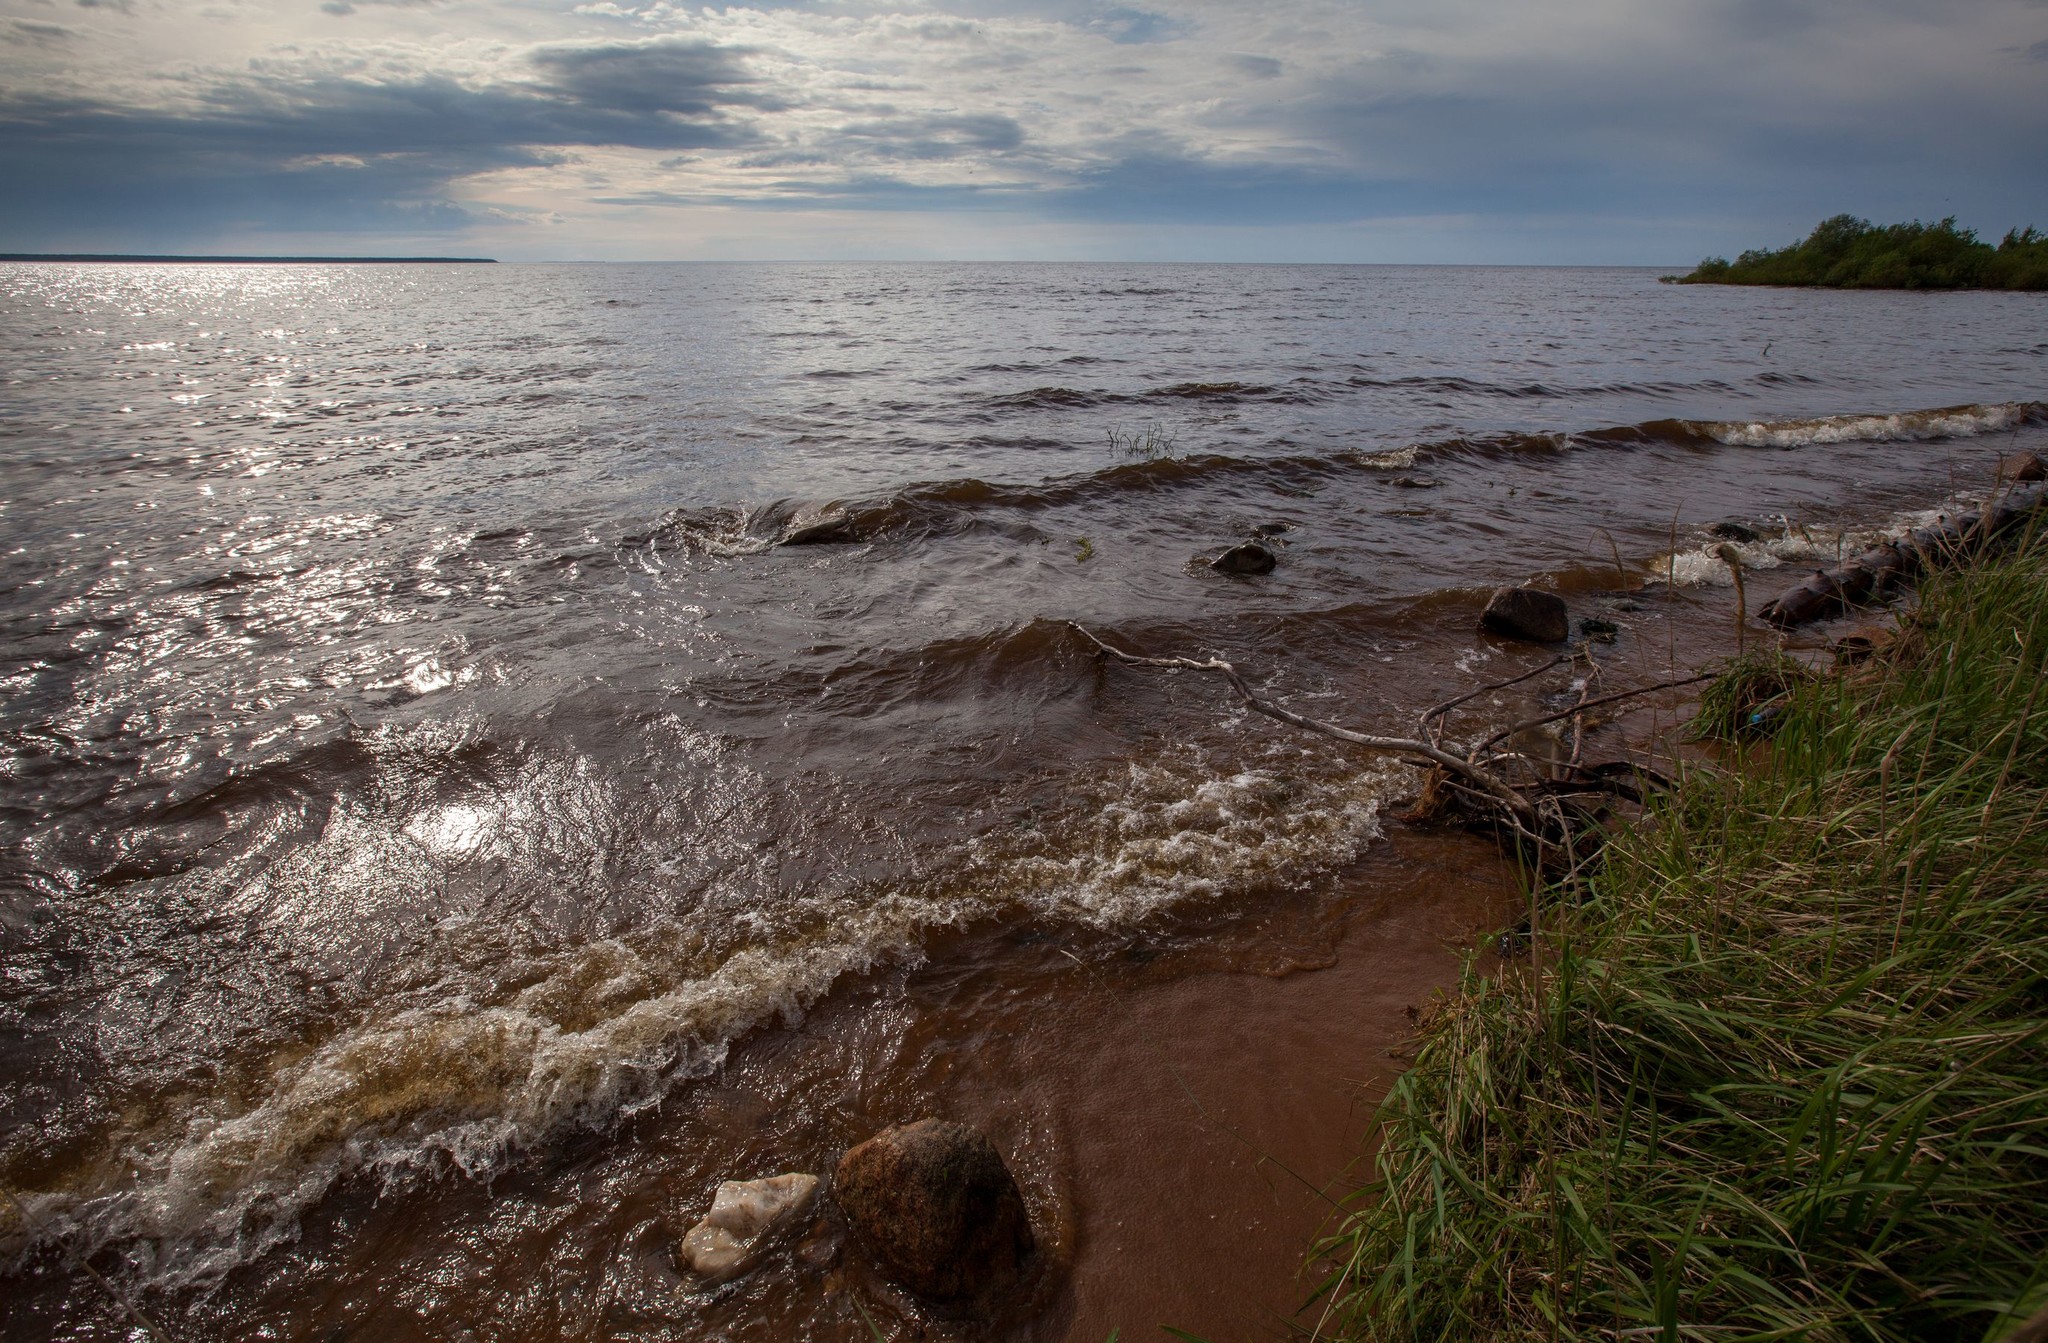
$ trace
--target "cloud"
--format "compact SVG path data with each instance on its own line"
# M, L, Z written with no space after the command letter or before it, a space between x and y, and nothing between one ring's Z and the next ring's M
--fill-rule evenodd
M1069 228L1352 228L1372 219L1460 217L1522 237L1529 217L1610 219L1600 235L1684 236L1666 260L1698 254L1700 219L1734 220L1724 251L1846 209L1868 216L1957 213L1989 230L2048 213L2048 105L2033 74L2048 45L2019 46L2042 0L1555 0L867 0L768 0L710 8L689 0L525 0L513 7L414 0L329 0L359 19L335 24L316 7L155 0L81 41L13 19L0 60L0 172L14 189L0 205L0 232L13 241L115 218L261 231L347 222L362 229L475 229L495 220L562 217L561 234L603 239L629 212L642 237L661 237L661 212L774 210L785 221L806 210L931 219L1011 210Z
M731 54L698 45L661 49L551 47L536 53L532 66L542 81L468 80L426 70L378 69L372 77L301 65L268 64L200 86L181 105L148 107L83 95L0 98L0 174L19 188L6 216L14 225L56 227L66 218L145 214L160 225L199 229L209 213L242 229L457 228L470 221L468 208L452 199L454 184L483 173L560 166L568 149L594 145L665 151L744 148L763 137L740 113L759 100Z
M835 159L848 156L878 159L950 159L972 154L1002 154L1018 149L1024 142L1024 131L1017 121L1007 116L992 114L936 114L893 118L848 124L833 134L829 142L842 153L827 157Z
M400 8L430 8L444 0L327 0L318 7L322 12L336 16L347 16L356 13L359 7L364 5Z
M1230 53L1223 58L1227 65L1240 73L1259 79L1279 78L1285 68L1280 60L1267 56L1250 54Z
M757 86L759 81L742 67L745 51L695 40L663 38L638 43L552 46L535 51L529 58L558 89L584 106L632 115L674 114L702 118L722 106L774 107L782 101Z
M1135 45L1168 42L1186 37L1194 31L1194 24L1189 20L1161 13L1125 7L1114 7L1086 20L1084 26L1089 30L1103 34L1115 43Z
M14 18L8 21L10 27L20 40L39 48L51 49L76 40L80 35L77 30L55 23Z

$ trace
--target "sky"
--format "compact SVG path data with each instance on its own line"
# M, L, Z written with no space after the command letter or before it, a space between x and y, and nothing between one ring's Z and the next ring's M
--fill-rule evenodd
M2017 224L2048 226L2048 0L887 0L779 0L722 9L643 0L0 0L0 250L494 255L505 260L863 259L1279 261L1675 265L1799 238L1824 216L1847 212L1882 221L1951 216L1993 238Z

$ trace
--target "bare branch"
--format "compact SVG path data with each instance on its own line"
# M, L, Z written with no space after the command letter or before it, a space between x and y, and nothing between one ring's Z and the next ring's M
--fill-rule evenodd
M1145 657L1114 648L1077 623L1068 624L1104 654L1126 664L1173 670L1209 671L1223 675L1247 707L1283 723L1370 750L1400 754L1417 754L1476 785L1518 818L1533 821L1537 814L1526 798L1493 773L1428 741L1359 733L1292 712L1258 696L1230 663L1216 658L1205 659Z
M1713 679L1718 674L1709 672L1671 680L1618 692L1576 704L1569 708L1514 724L1498 732L1473 748L1474 755L1526 730L1582 713L1590 709L1638 696L1695 684Z
M1428 732L1431 723L1461 705L1484 694L1514 686L1573 660L1575 654L1563 654L1538 667L1509 679L1481 686L1429 709L1421 716L1420 725ZM1432 740L1441 741L1440 733L1431 732Z

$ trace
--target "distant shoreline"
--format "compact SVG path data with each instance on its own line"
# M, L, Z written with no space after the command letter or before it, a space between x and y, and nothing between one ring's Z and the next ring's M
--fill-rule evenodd
M0 253L0 262L38 262L160 264L496 264L496 258L419 256L412 257L340 256L170 255L61 253Z

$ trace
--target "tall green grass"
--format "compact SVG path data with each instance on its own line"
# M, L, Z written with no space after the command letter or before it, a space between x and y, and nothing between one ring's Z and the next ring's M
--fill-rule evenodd
M2048 564L2038 546L2019 559L1943 577L1926 588L1913 631L1874 665L1794 684L1761 759L1717 776L1695 771L1645 822L1615 840L1599 873L1546 909L1536 965L1469 981L1426 1027L1416 1062L1386 1102L1377 1176L1318 1253L1335 1259L1320 1336L1356 1339L1981 1340L1996 1338L2048 1299L2048 695Z

